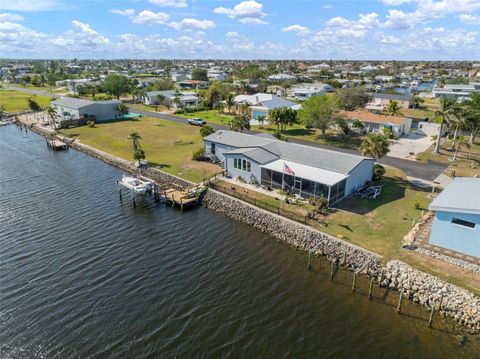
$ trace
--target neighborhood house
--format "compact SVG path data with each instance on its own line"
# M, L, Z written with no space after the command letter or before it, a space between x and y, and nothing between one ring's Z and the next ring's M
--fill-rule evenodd
M362 121L365 127L365 131L366 133L383 131L383 129L387 128L391 130L393 135L397 137L408 134L411 131L412 119L400 116L395 116L375 114L365 110L357 110L355 111L342 111L341 115L345 116L350 123L356 120Z
M251 119L257 119L261 116L264 116L268 121L268 115L270 111L276 108L284 107L288 107L297 110L301 108L301 105L295 103L274 95L265 93L259 93L252 95L240 95L236 96L234 100L237 105L244 104L248 104L251 111Z
M330 206L366 185L371 180L373 175L374 159L302 145L294 144L263 136L245 134L229 131L218 131L204 138L205 154L213 161L222 163L226 174L234 178L241 178L249 183L258 184L271 189L283 189L305 198L313 197L317 198L322 197L326 198Z
M100 101L93 101L82 99L64 97L55 100L51 102L52 107L54 108L58 116L58 120L62 125L62 122L69 121L93 120L99 122L113 120L119 117L118 106L122 103L120 100Z
M197 107L199 104L199 98L197 94L193 92L183 91L166 90L164 91L154 91L146 92L144 96L144 104L149 105L159 105L161 104L166 105L169 107L179 107L183 108L188 107Z
M480 257L480 178L462 178L458 177L453 180L441 194L430 204L429 209L435 211L435 215L432 226L429 243L438 246L451 250L472 256Z
M370 110L382 111L389 105L391 101L397 101L401 108L410 108L411 104L411 95L406 95L384 94L374 94L370 102L366 104L366 108Z

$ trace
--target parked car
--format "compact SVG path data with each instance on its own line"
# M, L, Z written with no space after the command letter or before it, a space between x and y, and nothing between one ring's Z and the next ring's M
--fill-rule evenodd
M189 124L198 126L202 126L206 124L206 121L205 121L200 118L191 118L193 119L189 119L188 122Z

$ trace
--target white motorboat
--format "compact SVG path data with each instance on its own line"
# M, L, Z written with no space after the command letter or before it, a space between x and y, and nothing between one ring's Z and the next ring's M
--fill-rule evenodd
M123 174L122 180L118 182L118 184L130 190L136 194L144 194L149 191L153 190L153 183L151 182L141 180L137 178L124 175Z

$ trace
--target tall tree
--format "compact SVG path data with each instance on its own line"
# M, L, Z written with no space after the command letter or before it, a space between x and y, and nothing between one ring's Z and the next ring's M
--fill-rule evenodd
M465 126L470 132L469 144L474 144L476 136L480 131L480 93L474 92L470 95L471 99L465 103L465 113L464 122Z
M230 92L225 95L225 106L228 110L228 113L230 113L232 112L232 108L234 108L235 104L235 94Z
M39 111L42 109L37 100L36 96L32 96L30 97L29 97L27 101L28 101L28 106L30 110L35 111Z
M116 74L112 74L107 76L103 82L103 87L106 92L114 96L119 100L120 96L124 95L128 93L132 90L132 85L131 80L127 77L123 75Z
M282 132L285 131L287 126L292 126L296 122L297 112L289 107L277 107L279 108L272 109L269 113L269 122L277 126L277 130Z
M48 106L45 110L45 112L49 121L53 128L56 128L56 120L58 117L58 115L56 111L52 106Z
M382 157L386 155L389 151L389 142L386 136L382 134L378 133L371 133L361 142L360 148L362 155L371 157L377 159Z
M391 100L385 110L386 113L393 116L394 115L396 115L400 113L400 106L397 100Z
M336 91L337 96L339 97L340 107L348 111L353 111L358 108L363 107L368 103L370 99L370 95L363 88L359 87L354 87L352 88L340 89Z
M303 124L308 128L317 128L321 130L323 136L325 136L327 130L332 123L338 110L338 100L336 96L313 96L302 103L302 108L299 112L299 117Z
M207 70L202 68L194 68L192 71L191 76L192 80L208 81Z
M424 99L417 95L413 95L415 96L412 96L411 101L410 101L413 108L417 108L420 107L421 104L424 103Z
M438 154L440 150L441 136L445 127L451 119L454 107L456 100L443 97L440 100L440 105L441 105L440 109L435 112L435 116L439 119L440 125L440 129L436 141L434 152Z
M231 121L229 125L232 130L238 132L238 131L243 132L243 130L249 130L250 128L250 119L245 115L241 115L239 116L235 116L233 120Z
M128 139L132 142L131 143L134 153L139 149L141 148L140 143L140 141L142 138L138 132L137 131L133 131L128 135Z

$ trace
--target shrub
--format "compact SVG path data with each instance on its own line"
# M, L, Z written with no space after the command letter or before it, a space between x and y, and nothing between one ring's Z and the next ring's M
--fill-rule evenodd
M215 130L209 125L203 125L200 130L200 133L202 137L206 137L211 134L215 132Z
M95 128L96 126L96 125L95 121L87 121L87 126L91 128Z
M205 159L205 150L204 148L200 148L193 153L192 158L193 160L200 161Z
M380 180L381 178L385 173L385 168L382 166L378 164L375 164L374 167L373 174L374 172L373 178L374 176L374 180Z
M273 136L280 140L284 141L286 140L286 136L284 135L279 131L275 131L273 134Z
M394 137L393 133L391 129L387 127L384 127L383 130L384 135L388 138L391 139L395 138Z

